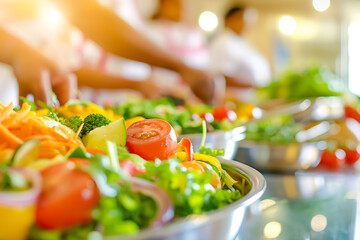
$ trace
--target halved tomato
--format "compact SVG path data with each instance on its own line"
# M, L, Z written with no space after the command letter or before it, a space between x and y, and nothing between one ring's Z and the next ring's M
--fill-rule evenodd
M177 147L177 137L175 131L169 123L163 120L157 119L147 119L135 123L130 126L127 130L127 141L126 145L131 153L137 154L146 160L153 161L157 158L161 160L166 160L176 155Z
M91 212L96 205L97 205L100 198L100 194L95 182L88 173L76 168L76 164L82 165L82 162L75 158L74 161L68 161L59 163L51 166L42 171L41 173L43 177L43 188L39 198L36 213L36 224L45 229L66 229L79 224L84 224L91 221Z

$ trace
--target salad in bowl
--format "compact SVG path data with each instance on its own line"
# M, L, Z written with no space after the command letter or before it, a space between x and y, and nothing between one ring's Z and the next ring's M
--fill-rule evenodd
M186 223L208 216L207 220L193 228L194 234L215 221L227 222L220 219L235 213L244 213L235 210L248 205L260 197L265 187L265 181L258 172L242 164L215 158L211 149L206 150L209 155L194 152L191 141L185 137L178 142L175 130L168 122L160 119L149 119L138 121L126 126L124 118L110 119L99 113L91 113L86 116L75 115L68 118L60 117L53 111L42 117L30 110L31 106L26 103L19 109L14 110L12 105L6 106L0 105L0 137L2 141L0 148L0 186L11 186L6 188L0 187L0 196L18 191L20 195L11 194L14 200L23 197L20 193L32 193L27 205L8 205L0 200L0 215L10 216L3 209L11 208L17 211L25 211L27 222L13 222L11 228L7 225L0 225L0 232L11 239L101 239L105 238L176 239L187 239L177 231L185 233ZM25 187L18 189L16 184L19 180L9 180L9 172L22 176ZM25 174L27 171L35 173L37 181ZM237 233L239 229L227 232Z

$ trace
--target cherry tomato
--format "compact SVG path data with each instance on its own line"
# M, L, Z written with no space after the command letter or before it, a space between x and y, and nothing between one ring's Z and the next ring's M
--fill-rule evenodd
M351 118L356 120L356 121L360 123L360 114L357 110L350 106L346 105L344 108L345 113L345 117L347 118Z
M36 224L45 229L66 229L79 224L85 224L91 221L91 212L98 203L100 196L100 194L96 184L89 174L77 168L75 163L71 161L67 161L50 166L41 172L43 179L43 188L39 198L36 213ZM81 165L80 161L75 161Z
M237 118L237 116L235 112L228 108L224 107L216 107L214 110L213 114L214 120L219 121L223 121L221 120L226 119L230 121L235 121Z
M329 169L336 170L340 169L344 164L345 162L345 153L343 150L339 149L335 151L325 150L322 155L320 162L320 164L329 168Z
M130 126L127 131L127 143L126 145L131 153L137 154L146 160L153 161L158 158L161 160L166 160L176 155L177 147L177 137L175 131L169 123L163 120L157 119L147 119L135 123Z
M118 163L120 164L120 168L126 172L131 176L136 176L138 174L144 173L145 171L146 170L142 169L136 165L130 160L125 160Z
M359 160L360 156L360 146L355 149L349 149L347 148L342 150L344 150L346 155L345 159L346 163L350 164L354 164Z

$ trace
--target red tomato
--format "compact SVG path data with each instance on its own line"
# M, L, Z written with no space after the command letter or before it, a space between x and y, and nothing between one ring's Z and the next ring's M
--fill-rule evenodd
M216 107L214 110L213 114L214 120L219 121L223 121L221 120L226 119L230 121L235 121L237 118L237 116L235 112L228 108L224 107Z
M140 173L140 174L146 172L144 171L146 170L142 169L136 165L130 160L124 160L119 163L120 164L120 168L126 172L131 176L134 176Z
M177 137L175 132L171 125L167 122L163 120L157 119L147 119L135 123L130 126L127 130L127 141L126 145L131 153L137 154L146 160L153 161L158 158L161 160L166 160L176 155L177 147Z
M192 161L193 159L193 155L194 151L193 150L193 146L191 142L188 138L182 138L179 144L178 145L177 151L180 152L185 151L186 155L184 162L185 161Z
M359 160L360 156L360 147L355 148L357 149L344 149L346 155L345 159L346 163L350 164L354 164Z
M339 149L334 152L334 151L325 150L322 155L320 162L320 164L329 168L329 169L336 170L340 169L343 166L345 162L345 153L343 150Z
M347 118L351 118L354 119L360 123L360 113L355 109L350 106L346 105L344 108L345 113L345 117Z
M91 211L98 203L100 196L100 194L95 182L88 173L76 168L76 164L71 161L67 161L50 166L40 173L43 175L43 188L39 198L36 213L36 224L45 229L65 229L75 225L88 223L91 219Z

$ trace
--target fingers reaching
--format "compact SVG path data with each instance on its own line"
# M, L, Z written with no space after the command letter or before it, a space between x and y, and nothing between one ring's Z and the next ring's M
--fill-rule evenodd
M53 82L52 89L53 91L56 95L61 105L65 104L67 102L71 99L75 99L77 94L77 79L75 74L56 74L56 75L52 77L52 84Z

